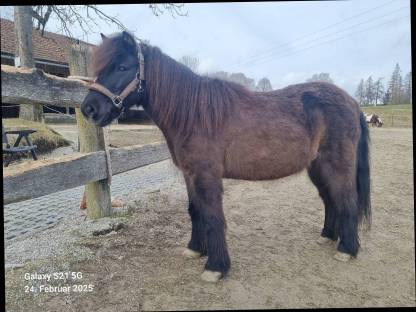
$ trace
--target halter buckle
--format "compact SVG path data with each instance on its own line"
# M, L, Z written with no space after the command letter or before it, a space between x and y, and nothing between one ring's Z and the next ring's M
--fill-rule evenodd
M139 80L139 83L137 93L139 93L139 94L143 92L144 90L142 83L142 80Z
M121 108L123 100L122 100L120 96L116 95L118 96L115 96L112 98L111 99L113 103L117 108Z

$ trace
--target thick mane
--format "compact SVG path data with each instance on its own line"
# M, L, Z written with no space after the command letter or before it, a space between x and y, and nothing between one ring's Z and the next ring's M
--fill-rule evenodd
M192 133L198 132L212 137L221 129L224 122L233 111L234 107L238 101L246 101L254 94L238 84L195 74L187 67L161 52L159 48L146 45L142 50L146 51L145 56L146 82L149 98L150 107L157 123L166 127L173 127L178 133L181 139L185 139Z
M155 122L160 126L167 128L174 128L180 139L184 140L191 134L196 132L212 137L221 129L224 122L231 113L237 102L246 102L255 94L241 85L215 78L197 75L184 65L176 61L162 52L159 48L142 43L140 44L145 60L145 67L146 87L149 106L144 108L149 110ZM102 44L94 50L92 68L95 75L99 74L112 62L124 57L127 52L124 47L121 34L105 39Z

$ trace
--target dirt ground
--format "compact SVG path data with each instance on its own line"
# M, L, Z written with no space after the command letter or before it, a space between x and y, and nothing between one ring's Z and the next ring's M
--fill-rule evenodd
M229 276L217 284L208 284L199 279L206 259L187 260L180 255L190 236L191 225L186 209L187 198L184 184L180 180L170 187L137 199L131 204L141 208L128 219L128 227L112 235L91 236L80 239L78 244L89 250L91 255L87 260L70 258L63 262L56 258L45 259L59 269L83 272L82 283L95 285L92 292L63 294L37 293L25 293L21 290L27 283L23 277L26 272L40 271L43 266L39 262L6 271L6 297L7 311L113 311L239 309L346 307L415 306L415 271L412 136L412 129L374 128L371 132L373 226L370 231L361 233L362 247L357 259L344 263L334 260L335 244L324 246L316 244L323 222L323 205L316 190L304 172L281 180L256 182L232 180L224 180L224 208L228 226L227 238L232 267Z

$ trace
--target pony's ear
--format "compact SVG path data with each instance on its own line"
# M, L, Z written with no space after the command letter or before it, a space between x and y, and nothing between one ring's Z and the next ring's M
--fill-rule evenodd
M100 33L101 37L103 41L108 38L102 33Z
M122 32L122 37L124 45L130 50L131 50L135 51L137 48L137 44L134 38L129 32L125 31Z

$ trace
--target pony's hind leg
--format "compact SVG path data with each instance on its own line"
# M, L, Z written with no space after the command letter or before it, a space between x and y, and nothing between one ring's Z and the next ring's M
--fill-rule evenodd
M345 261L349 260L351 256L356 257L360 246L358 234L358 228L359 218L357 200L357 192L355 188L348 188L348 186L344 184L341 190L338 186L334 188L332 197L336 207L339 218L339 234L340 240L337 248L338 252L335 256L336 260ZM354 187L355 183L353 183Z
M322 244L328 243L332 241L337 241L338 237L338 233L336 223L337 218L337 214L336 209L331 200L328 187L328 183L325 178L325 176L322 171L321 160L320 162L319 158L312 162L308 170L308 174L310 178L313 183L317 188L320 196L324 204L325 209L325 213L324 226L321 232L321 237L317 241L317 243Z
M314 162L308 170L309 176L318 189L319 193L325 204L325 221L321 236L333 240L340 239L337 247L338 252L335 256L336 260L347 261L352 257L356 257L359 248L358 227L359 217L358 219L357 191L354 170L355 166L349 163L351 160L337 159L336 166L334 162L320 160L320 163Z
M346 164L343 166L337 166L338 170L332 170L330 183L328 185L329 194L330 200L336 211L336 217L335 228L339 234L338 252L335 256L336 259L342 261L348 261L351 257L356 257L359 247L358 229L359 217L358 206L357 202L358 198L356 179L356 175L352 172L356 167L352 164Z

